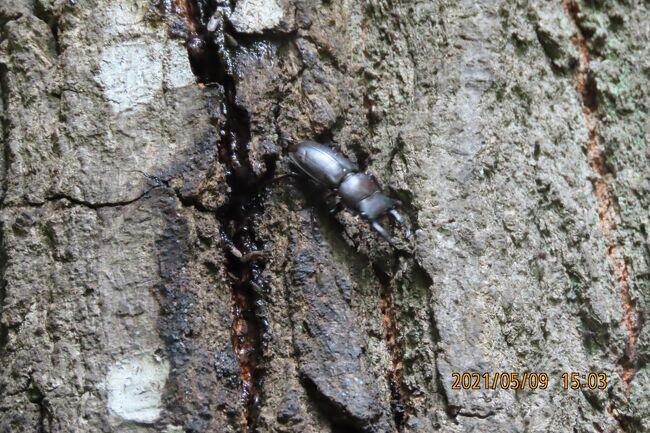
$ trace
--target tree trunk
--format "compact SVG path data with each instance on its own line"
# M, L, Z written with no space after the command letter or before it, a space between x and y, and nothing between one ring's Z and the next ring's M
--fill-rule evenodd
M9 432L597 432L650 432L650 335L645 320L650 300L650 153L648 149L650 92L650 12L647 1L440 1L174 0L4 0L0 6L0 76L3 197L1 216L0 433ZM409 239L393 224L394 248L352 210L329 214L326 198L304 178L290 176L289 151L307 138L332 146L376 176L386 194L403 202L399 209L414 233ZM564 389L575 371L584 388Z

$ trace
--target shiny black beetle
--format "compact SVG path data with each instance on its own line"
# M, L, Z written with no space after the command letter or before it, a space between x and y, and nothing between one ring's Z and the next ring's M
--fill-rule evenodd
M410 232L406 227L400 214L395 208L402 204L397 200L393 199L382 193L380 187L370 175L359 171L359 167L341 154L336 152L328 147L312 141L304 141L297 146L296 150L290 153L290 159L299 171L315 182L319 187L328 189L337 194L347 207L358 212L361 216L370 222L373 228L392 245L394 245L389 233L377 220L388 213L401 225L405 227L406 236L410 237Z

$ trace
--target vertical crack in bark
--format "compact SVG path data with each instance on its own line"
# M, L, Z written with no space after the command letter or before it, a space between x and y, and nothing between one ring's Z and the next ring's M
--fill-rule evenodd
M397 431L401 433L403 430L407 415L407 405L405 399L403 388L403 356L401 348L399 344L399 334L397 314L394 306L392 293L393 286L388 276L373 263L373 270L380 283L380 294L379 305L382 315L385 332L385 340L387 348L391 358L391 364L388 368L387 380L390 388L390 405Z
M47 398L38 384L34 380L30 375L29 384L26 392L29 401L37 405L39 409L38 430L39 433L45 433L51 430L52 420L52 413L49 411Z
M397 313L394 306L393 291L395 286L391 283L390 279L374 262L372 268L380 284L380 294L379 305L385 331L385 342L391 359L390 364L387 368L387 379L390 390L390 401L391 409L396 428L399 433L403 432L408 415L413 411L409 408L403 385L403 353L399 343L399 333ZM375 100L369 95L370 90L366 79L361 79L360 84L363 89L363 105L366 112L367 127L371 137L375 135L375 128L382 119L382 115L378 108ZM369 5L364 3L360 6L361 16L360 28L361 34L361 45L364 59L366 63L371 63L371 57L368 51L368 35ZM364 158L357 154L358 162L367 162L367 154Z
M0 359L4 357L5 348L8 342L9 336L9 329L5 324L3 319L6 297L6 282L5 275L7 263L7 258L5 240L4 231L5 229L4 222L0 222ZM0 394L3 391L2 386L0 386Z
M273 176L275 168L275 155L265 159L266 173L256 175L251 166L248 153L248 146L250 139L250 119L247 111L236 103L236 84L229 68L234 56L232 49L219 42L224 40L224 24L219 25L214 33L207 29L208 20L216 11L210 3L199 0L175 0L176 12L186 19L189 31L187 47L191 65L194 73L201 84L211 87L218 86L222 89L210 103L219 106L214 122L220 133L219 148L219 162L224 166L230 191L225 204L217 212L217 217L221 223L221 242L226 260L227 279L232 287L232 343L240 368L241 401L243 408L241 423L241 432L255 432L264 370L262 366L262 341L267 325L259 310L268 287L262 276L265 266L262 243L257 237L255 229L255 217L261 215L264 209L263 200L260 192ZM234 1L229 7L234 9Z
M221 234L225 253L227 260L226 267L232 290L233 308L233 346L240 365L241 389L241 397L244 409L242 425L243 431L251 432L255 430L255 423L258 413L260 390L263 371L259 364L262 358L262 338L265 331L265 324L258 313L258 303L261 294L269 292L262 275L265 265L264 257L257 253L263 249L263 245L256 237L254 217L263 214L263 202L259 194L260 189L274 173L274 160L268 160L266 175L258 177L254 174L247 157L248 132L248 115L235 104L235 85L231 83L225 86L226 94L223 110L226 114L226 121L220 152L220 161L227 169L227 180L231 193L226 203L216 214L221 223Z
M3 203L5 198L8 187L7 173L11 162L11 154L9 146L9 138L11 126L8 114L9 110L9 96L8 73L7 65L0 62L0 134L1 132L0 141L2 139L3 165L0 169L3 169L3 174L0 199L0 204ZM0 38L5 39L6 35L4 29L0 27Z
M50 28L54 50L57 56L61 54L61 47L59 37L59 27L60 11L56 11L49 8L46 8L44 4L40 2L34 2L34 16L42 21Z
M7 173L10 162L9 137L10 125L7 113L9 108L8 97L7 69L6 65L0 63L0 137L4 159L2 166L0 168L2 171L2 182L0 196L0 207L4 208L4 200L7 190ZM7 260L4 236L4 223L0 221L0 354L2 354L8 341L8 328L4 325L3 316L6 294L6 287L5 272ZM4 24L0 28L0 36L4 36Z
M616 224L616 211L614 207L614 199L611 189L606 180L607 171L604 151L601 146L601 138L599 134L599 128L597 90L595 81L590 74L590 53L588 36L583 30L580 24L580 6L577 0L563 0L563 6L566 12L575 24L576 32L573 41L580 53L580 59L576 73L576 88L582 99L585 121L588 131L587 153L593 170L597 176L594 182L595 191L599 206L598 211L600 225L607 244L607 253L613 265L615 276L619 286L623 311L623 320L627 333L627 339L625 353L621 363L623 370L621 376L624 383L626 396L629 397L631 384L635 374L637 359L637 351L636 347L639 332L637 316L630 292L629 275L629 270L623 254L615 236Z
M4 208L4 201L8 187L8 181L7 174L11 161L11 154L9 146L9 138L11 126L8 114L9 108L9 96L8 69L6 64L0 61L0 137L3 155L2 176L2 182L0 196L0 208ZM4 223L0 221L0 354L3 354L9 337L9 330L5 325L3 320L6 297L6 282L5 275L7 260L4 230L5 230ZM10 18L5 16L5 19L0 21L0 39L6 39L6 31L5 27Z

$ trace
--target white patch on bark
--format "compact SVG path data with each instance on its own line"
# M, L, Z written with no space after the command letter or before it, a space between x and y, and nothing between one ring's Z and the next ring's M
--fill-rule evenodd
M229 18L235 30L241 33L260 33L266 30L272 29L279 25L283 17L284 13L282 9L275 0L241 0L237 2L234 12Z
M163 71L162 66L162 43L140 42L127 42L106 47L103 51L99 78L104 88L104 92L114 111L119 112L150 102L162 88Z
M112 36L124 34L131 31L138 30L142 25L144 18L144 14L146 10L143 6L131 1L119 1L109 5L105 15L106 19L104 31L107 34Z
M124 419L141 423L152 423L158 418L162 409L161 400L162 392L170 370L168 361L150 353L143 353L130 356L119 361L112 366L107 376L105 385L108 395L108 405L111 412Z
M168 89L183 87L189 85L195 84L195 77L190 67L187 50L183 45L170 40L167 44L167 54L164 59L165 63L164 74L165 78L165 87Z
M171 89L194 84L195 80L188 61L186 49L178 42L167 38L166 28L146 24L144 16L146 8L131 0L114 2L104 13L106 22L103 32L108 42L102 52L100 65L99 80L113 112L120 112L138 108L162 96L163 88ZM128 42L122 42L127 35Z
M141 39L134 42L120 43L106 47L103 52L101 61L99 79L114 112L122 112L148 103L157 97L162 97L163 83L167 89L171 89L194 84L195 80L190 68L185 48L172 40L165 43L148 41Z

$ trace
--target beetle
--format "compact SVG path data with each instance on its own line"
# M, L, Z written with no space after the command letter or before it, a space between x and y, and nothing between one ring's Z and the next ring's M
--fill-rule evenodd
M388 214L394 218L397 223L404 227L407 239L410 235L410 232L396 208L401 205L400 201L389 197L382 192L380 187L371 175L360 171L358 166L343 155L324 145L313 141L303 141L297 145L295 151L289 153L289 160L301 173L313 181L319 187L338 195L345 206L357 212L371 224L372 228L376 231L394 247L394 244L390 234L378 221L382 216Z

